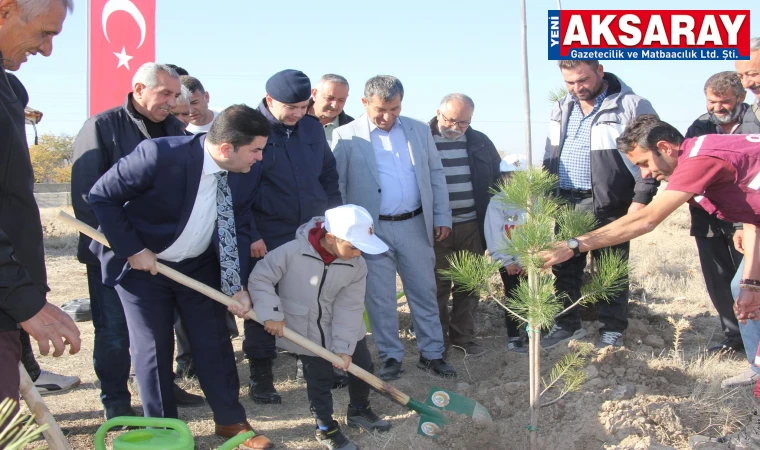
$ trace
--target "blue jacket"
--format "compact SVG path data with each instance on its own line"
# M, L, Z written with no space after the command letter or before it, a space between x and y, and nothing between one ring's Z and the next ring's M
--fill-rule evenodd
M287 242L292 241L299 226L309 221L314 217L324 215L326 210L341 205L342 201L338 185L338 176L335 159L326 141L323 127L315 117L306 115L293 126L286 126L274 118L263 100L258 108L267 118L272 126L272 133L269 137L260 164L262 169L261 180L253 207L253 215L256 228L253 232L252 241L263 239L269 251Z
M180 235L187 224L197 195L203 164L203 145L206 134L163 138L142 141L133 152L121 159L96 182L89 195L89 201L102 230L111 245L111 251L95 241L90 244L90 249L101 260L104 284L114 287L129 268L126 259L146 248L157 254L167 249ZM250 272L251 208L260 176L260 162L253 165L249 173L228 173L228 182L232 196L240 260L240 282L245 286ZM215 231L212 241L218 254L218 235Z

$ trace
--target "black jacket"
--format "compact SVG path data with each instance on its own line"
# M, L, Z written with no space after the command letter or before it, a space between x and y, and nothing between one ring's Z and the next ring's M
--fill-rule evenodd
M38 207L33 195L34 176L26 141L24 111L28 98L26 91L18 79L0 67L0 124L3 133L0 142L0 331L18 330L18 322L26 321L38 313L46 302L47 283L41 222Z
M129 93L123 105L102 112L87 120L78 134L75 142L71 182L72 205L77 219L95 228L98 228L98 221L88 201L89 192L98 179L121 158L132 152L143 140L151 138L140 115L136 111L132 103L132 93ZM99 266L100 262L89 249L91 239L80 234L77 256L80 262ZM183 124L170 114L162 123L167 136L184 136Z
M733 236L735 229L734 224L717 218L714 214L707 213L704 209L690 205L691 221L690 235L702 237ZM717 124L710 120L710 113L705 113L696 120L693 123L687 130L685 137L690 138L711 134L722 134L723 132ZM747 134L760 133L760 123L753 112L751 106L745 103L744 106L746 110L740 119L740 123L736 130L735 134Z
M468 160L470 168L477 220L483 249L487 247L485 240L484 225L486 212L492 193L491 189L495 187L500 178L500 166L501 158L491 140L483 133L469 127L465 133L467 145ZM433 135L440 135L436 116L429 122Z
M252 230L252 242L263 239L268 250L272 250L287 242L292 241L298 228L316 216L323 216L326 210L341 205L342 200L338 185L338 175L334 156L326 141L323 127L315 116L305 115L293 126L286 126L272 116L263 99L258 109L268 120L272 128L272 132L263 151L261 180L253 207L254 226Z

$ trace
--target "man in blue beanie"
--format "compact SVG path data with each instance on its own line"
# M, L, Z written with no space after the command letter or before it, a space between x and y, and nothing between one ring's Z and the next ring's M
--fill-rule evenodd
M254 226L251 250L251 256L256 260L264 257L268 251L294 239L298 227L317 216L323 216L326 210L341 205L342 200L338 187L338 175L334 158L319 120L306 114L311 96L311 82L303 72L295 70L284 70L273 75L266 83L266 95L258 108L269 120L272 130L263 153L261 181L253 207ZM249 396L254 402L264 404L281 403L281 398L274 388L272 368L272 361L275 357L275 338L254 321L246 320L243 350L249 361L251 374Z

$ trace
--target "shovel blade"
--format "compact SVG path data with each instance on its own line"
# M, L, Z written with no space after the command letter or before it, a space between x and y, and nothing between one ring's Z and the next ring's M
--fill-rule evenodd
M442 411L447 411L468 416L477 422L481 422L492 423L492 417L485 407L478 402L467 397L433 386L428 394L425 405L435 408ZM433 415L421 414L420 423L418 429L418 434L435 438L448 421L441 415Z

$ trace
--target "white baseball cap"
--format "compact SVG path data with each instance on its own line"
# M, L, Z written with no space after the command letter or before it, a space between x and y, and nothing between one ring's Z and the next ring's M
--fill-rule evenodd
M512 172L520 170L524 170L527 166L527 159L522 156L514 154L508 154L501 160L500 165L500 172Z
M349 204L327 210L325 213L325 222L324 226L325 230L340 239L348 241L355 247L365 253L370 254L381 254L388 250L388 246L380 239L375 235L373 219L366 209L360 206Z

